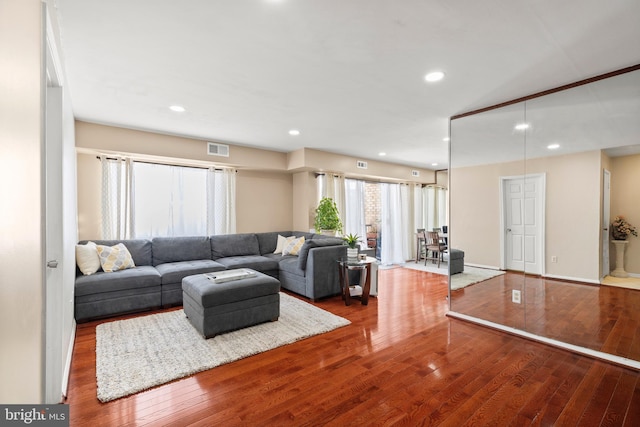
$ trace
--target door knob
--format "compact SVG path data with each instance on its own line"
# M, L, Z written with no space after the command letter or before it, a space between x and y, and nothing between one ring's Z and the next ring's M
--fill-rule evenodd
M505 231L510 232L512 231L511 228L506 228L508 229Z
M58 264L58 261L56 260L52 260L47 262L47 267L52 268L57 268Z

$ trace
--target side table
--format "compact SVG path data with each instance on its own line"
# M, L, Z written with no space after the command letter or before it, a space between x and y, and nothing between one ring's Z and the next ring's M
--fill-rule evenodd
M345 302L345 305L349 306L353 297L361 299L361 305L368 305L369 296L371 284L371 261L365 260L360 260L353 258L342 258L337 260L338 265L340 282L342 297ZM354 286L350 284L349 273L351 271L360 271L360 277L359 286Z

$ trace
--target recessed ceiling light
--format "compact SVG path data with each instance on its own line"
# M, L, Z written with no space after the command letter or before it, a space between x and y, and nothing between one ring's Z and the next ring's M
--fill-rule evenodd
M450 138L448 137L446 137L444 138L443 139L444 142L449 142L450 140Z
M177 105L173 105L169 107L169 109L175 112L185 112L186 110L183 106Z
M289 129L289 134L293 136L297 136L300 135L300 131L296 129L291 129L290 131Z
M516 127L513 127L517 130L525 130L529 128L529 124L527 123L520 123L514 126Z
M433 163L430 165L434 166L438 166L438 163Z
M428 82L435 82L439 81L443 79L445 75L444 72L439 71L435 71L429 73L425 75L425 80Z
M558 149L560 146L559 144L555 143L553 144L551 144L547 146L547 149L552 150Z
M379 152L378 155L381 156L386 156L386 152Z

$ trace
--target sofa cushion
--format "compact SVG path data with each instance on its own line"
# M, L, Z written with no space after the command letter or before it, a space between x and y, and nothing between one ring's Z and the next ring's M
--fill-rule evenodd
M214 235L210 237L211 249L211 259L216 260L220 258L250 255L260 255L260 249L257 236L252 233L250 234Z
M215 261L209 260L193 260L191 261L184 261L161 264L156 266L157 269L161 276L162 284L181 283L182 279L187 276L204 273L225 270L225 266Z
M257 255L250 255L246 256L239 256L220 258L215 261L223 265L228 269L248 268L262 272L274 270L278 270L278 261L268 257Z
M123 243L131 255L135 265L138 266L152 266L152 244L150 240L142 239L134 239L132 240L92 240L96 245L113 246L117 245L119 243ZM87 240L79 241L79 244L86 244Z
M315 238L311 240L307 240L298 254L298 267L303 270L307 269L306 268L309 251L313 248L319 247L343 245L343 240L339 238L328 237L330 238Z
M85 295L112 292L132 288L141 288L161 285L161 278L160 274L154 267L148 266L139 266L134 268L112 272L110 273L100 272L90 275L77 277L75 283L75 296L77 297Z
M152 239L153 251L153 265L156 266L162 264L174 262L197 260L206 260L211 259L211 255L209 237L205 236L188 236L184 237L157 237Z
M279 268L281 271L285 271L296 275L304 277L305 275L305 271L299 267L298 262L298 258L294 256L284 256L279 262Z

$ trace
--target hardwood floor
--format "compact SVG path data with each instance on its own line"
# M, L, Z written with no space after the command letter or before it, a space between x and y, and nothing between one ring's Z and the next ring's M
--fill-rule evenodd
M71 370L68 400L72 426L219 426L284 426L437 425L450 426L479 425L516 426L533 425L640 426L640 373L444 316L448 309L446 277L408 269L379 270L379 298L370 298L368 307L356 304L346 307L339 296L314 304L352 321L349 326L229 364L128 397L101 405L96 396L95 359L95 322L79 325Z
M640 360L640 291L608 286L597 286L529 276L525 277L520 273L508 273L485 281L479 286L471 286L452 293L452 310L505 325L525 330L534 334L635 360ZM511 292L514 288L523 290L523 299L527 303L521 305L511 303Z

